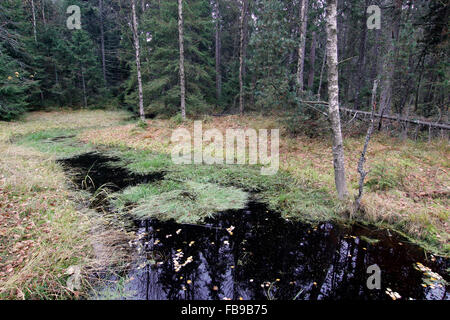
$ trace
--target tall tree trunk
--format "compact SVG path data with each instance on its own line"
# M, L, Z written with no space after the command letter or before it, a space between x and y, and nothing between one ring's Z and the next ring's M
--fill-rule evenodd
M316 40L316 32L314 32L313 31L312 36L310 51L310 56L309 58L310 66L308 78L308 89L312 91L313 89L314 82L315 66L315 60Z
M391 33L386 57L383 66L383 71L384 75L383 79L382 90L380 98L380 113L385 114L390 114L391 109L392 93L392 85L394 73L395 66L397 58L397 54L398 48L397 43L399 32L400 27L401 9L403 0L396 0L396 8L393 17ZM381 119L378 127L381 129Z
M185 97L186 93L185 82L184 56L184 52L183 23L183 0L178 0L178 20L179 42L179 50L180 56L179 60L180 78L180 84L181 110L181 114L184 121L186 118L186 114Z
M244 67L244 42L245 38L244 29L244 25L247 8L248 0L242 0L242 4L240 22L240 58L239 77L240 91L239 98L240 98L239 102L239 106L240 114L242 115L244 111L244 85L243 81Z
M365 0L364 12L363 17L362 23L361 36L359 50L359 54L357 66L356 83L356 87L354 105L354 109L358 110L360 102L360 93L361 89L364 85L365 76L365 53L366 49L367 27L366 23L367 17L367 13L366 9L368 5L368 0Z
M326 47L324 52L322 64L321 69L319 83L317 94L318 100L320 100L320 97L322 85L323 75L326 63L327 54L326 51Z
M99 0L99 6L100 26L101 46L102 66L102 73L105 86L107 85L106 74L105 52L104 43L104 35L103 16L103 0Z
M41 0L42 14L44 26L46 25L45 9L45 4L44 0Z
M302 0L301 5L301 11L300 18L301 22L300 35L300 41L298 49L298 60L297 75L297 79L298 91L301 92L303 91L303 87L304 77L303 78L304 64L305 51L306 37L307 24L308 12L308 0Z
M137 20L135 4L135 0L131 0L132 8L133 30L133 35L135 46L136 63L137 69L138 90L139 98L139 111L141 120L145 121L145 115L143 103L143 96L142 79L141 75L140 52L139 37L138 28L138 24Z
M54 64L55 78L55 84L58 85L59 85L58 71L57 70L56 63Z
M333 137L333 159L335 175L335 183L339 199L344 199L348 194L345 173L345 161L343 143L340 120L339 101L338 65L337 31L337 0L327 0L327 6L326 10L327 16L326 20L327 38L327 50L328 72L329 115Z
M219 0L215 0L215 17L216 21L215 30L215 57L216 79L216 96L217 102L218 104L221 98L222 85L221 62L221 37L220 30L221 32L220 15Z
M33 27L33 31L34 37L35 42L37 43L37 39L36 22L35 9L34 0L31 0L32 10Z
M375 29L371 31L375 33L374 45L373 46L371 55L372 57L371 61L372 65L370 73L370 77L371 81L375 80L380 72L379 54L380 48L380 38L381 30L379 30Z
M83 91L83 95L84 107L87 108L87 102L86 87L84 74L84 70L82 64L80 69L81 71L82 85Z

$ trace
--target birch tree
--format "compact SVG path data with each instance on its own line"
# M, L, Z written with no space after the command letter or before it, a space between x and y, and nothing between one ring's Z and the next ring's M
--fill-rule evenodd
M310 66L308 77L308 89L312 91L313 89L314 82L315 66L315 60L316 40L316 32L312 32L312 38L311 43L309 60Z
M216 81L216 98L219 103L221 96L222 86L221 81L222 83L221 64L221 42L220 27L221 29L220 20L220 15L219 0L216 0L214 6L214 13L216 22L215 25L215 59Z
M301 5L301 11L300 15L301 25L299 35L300 33L300 41L298 49L298 60L297 75L297 79L298 91L301 92L303 91L303 85L304 79L303 75L304 67L305 49L306 41L307 21L308 15L307 17L308 7L308 0L302 0Z
M383 65L383 74L382 91L380 97L380 114L390 114L392 95L392 90L394 73L396 65L395 66L398 53L398 47L397 43L399 35L400 26L401 10L403 2L402 0L396 0L395 5L392 21L392 26L389 35L388 46L387 51ZM378 129L381 129L381 118L380 121Z
M106 86L106 68L105 55L104 36L103 16L103 0L99 0L99 7L100 27L101 47L102 68L102 73L105 86Z
M139 102L139 109L140 117L142 121L145 121L145 116L143 104L143 96L142 79L141 75L140 54L139 36L138 31L138 24L137 20L135 4L134 0L131 1L132 7L133 30L133 35L135 46L136 63L137 71L138 88Z
M247 8L248 2L248 0L242 0L241 14L240 19L240 51L239 60L239 77L240 91L239 98L240 98L239 102L240 114L242 115L244 111L244 85L243 81L244 65L244 48L245 34L244 25Z
M186 120L185 94L186 90L185 85L185 77L184 60L183 25L183 0L178 0L178 21L179 43L179 55L180 53L179 62L180 84L180 89L181 109L181 113L183 120Z
M37 38L36 25L36 20L35 9L34 0L31 0L32 10L33 27L34 41L37 42Z
M345 175L345 161L343 143L340 120L339 101L338 65L337 29L337 0L327 0L326 16L327 44L328 83L329 104L329 115L333 138L332 148L336 187L339 199L344 199L348 194Z

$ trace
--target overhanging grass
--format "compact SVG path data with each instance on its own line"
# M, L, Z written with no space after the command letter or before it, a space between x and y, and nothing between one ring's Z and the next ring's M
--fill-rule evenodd
M139 199L143 199L178 189L182 190L184 186L190 183L209 185L217 185L240 189L250 193L260 201L267 203L272 210L279 211L283 216L313 222L328 220L339 217L336 213L338 204L324 189L308 189L302 186L285 172L281 170L274 176L262 176L258 166L238 165L183 165L176 166L172 164L169 156L162 154L156 154L144 151L129 151L125 153L114 153L124 159L126 167L137 173L144 174L159 171L166 171L165 180L154 184L149 184L126 188L114 202L117 208L124 208L126 204L137 203ZM175 199L179 196L176 192L169 195ZM166 214L170 215L170 211L166 210ZM149 165L144 168L143 164Z
M183 188L183 184L179 182L168 180L162 180L157 182L149 184L141 184L136 186L132 186L127 188L121 192L115 194L111 196L111 201L114 207L120 210L124 210L127 205L132 205L144 201L150 197L158 195L165 192L169 192L175 190L179 190Z
M248 199L248 194L241 190L231 187L225 187L214 184L206 183L186 182L179 186L182 188L155 194L150 186L145 196L139 203L137 207L129 212L134 216L141 219L150 218L155 218L163 221L172 219L180 223L200 223L206 216L211 216L215 213L232 209L240 209L244 208ZM135 194L144 190L135 188L124 193L126 198L130 199L130 194Z

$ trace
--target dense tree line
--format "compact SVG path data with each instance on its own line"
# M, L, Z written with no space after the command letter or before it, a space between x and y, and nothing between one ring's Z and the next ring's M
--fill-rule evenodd
M15 118L25 111L55 106L92 107L118 106L138 112L141 104L146 115L172 116L180 112L183 90L185 94L185 110L188 115L257 111L294 113L311 120L321 116L320 104L314 108L301 102L307 100L327 100L326 13L327 1L287 0L63 0L2 0L0 6L0 118L8 120ZM420 116L443 122L447 121L449 98L449 50L448 35L449 1L401 0L340 0L337 4L337 20L339 95L341 104L353 109L369 110L373 80L380 79L379 98L376 106L381 114L397 113L407 117ZM65 22L70 15L66 11L69 4L81 7L81 29L69 30ZM369 5L377 5L381 10L381 29L367 29L368 10ZM180 24L180 3L182 7Z

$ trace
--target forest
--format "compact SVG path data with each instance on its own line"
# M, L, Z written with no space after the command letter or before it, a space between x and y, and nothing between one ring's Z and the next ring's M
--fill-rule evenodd
M402 300L449 300L450 262L450 147L449 143L450 65L449 21L450 3L446 0L0 0L0 299L289 300ZM175 150L187 151L178 163L174 158ZM374 270L373 283L369 285L369 270ZM265 165L277 171L263 174Z

